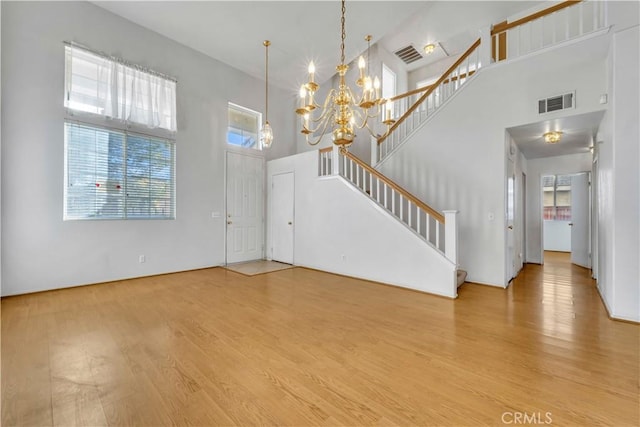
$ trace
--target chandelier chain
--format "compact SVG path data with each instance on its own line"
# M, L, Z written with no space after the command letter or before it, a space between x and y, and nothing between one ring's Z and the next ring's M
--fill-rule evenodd
M341 27L342 31L341 36L341 64L344 64L345 60L345 40L346 36L345 23L345 12L346 14L345 0L342 0L342 6L341 13L342 11L341 22Z
M265 121L268 122L268 72L269 66L268 57L269 59L268 51L270 43L269 41L265 41L264 44L266 48L265 51Z

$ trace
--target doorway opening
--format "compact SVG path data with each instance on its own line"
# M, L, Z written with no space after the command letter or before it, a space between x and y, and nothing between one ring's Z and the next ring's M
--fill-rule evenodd
M548 252L569 253L571 263L587 268L591 268L590 239L590 192L589 171L575 174L566 174L546 175L542 176L542 186L543 257Z

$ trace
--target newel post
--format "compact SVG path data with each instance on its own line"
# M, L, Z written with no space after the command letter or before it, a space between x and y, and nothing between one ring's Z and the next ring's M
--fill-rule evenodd
M445 256L457 266L458 264L458 222L457 218L459 211L455 210L446 210L443 211L445 218Z
M376 137L372 136L371 137L371 167L375 167L378 161L378 141Z
M493 42L491 34L492 26L483 27L479 32L481 41L479 48L479 57L480 61L483 66L487 66L493 62L492 53L492 46Z
M332 158L331 165L332 163L331 174L334 175L339 175L340 163L340 159L339 146L335 144L332 144Z

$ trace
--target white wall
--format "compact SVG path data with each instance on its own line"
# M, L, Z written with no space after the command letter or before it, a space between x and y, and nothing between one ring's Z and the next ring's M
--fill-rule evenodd
M460 90L450 104L443 108L392 155L381 163L380 171L438 210L454 209L460 211L460 267L468 271L470 281L506 287L505 250L505 128L540 121L537 111L537 99L552 94L576 90L578 102L575 110L550 113L547 118L600 110L599 94L606 92L605 61L593 52L606 52L607 36L599 36L554 49L546 50L514 60L485 67Z
M610 104L602 123L598 137L597 155L599 168L598 175L598 286L610 314L617 318L640 321L640 226L638 218L640 210L640 173L638 168L640 153L639 145L640 135L638 120L640 113L639 96L640 56L638 46L640 33L638 25L617 32L613 35L609 60L609 82Z
M569 174L591 171L592 163L592 156L590 152L585 153L534 159L528 159L527 164L527 183L526 194L527 200L526 204L527 208L527 257L526 262L542 264L543 260L543 250L547 248L547 237L544 238L544 249L543 245L543 237L548 232L543 228L542 211L542 175ZM562 250L564 249L553 249L548 250ZM558 248L558 245L551 246Z
M218 265L224 262L225 215L215 219L210 215L213 211L224 213L224 161L228 100L259 111L264 107L264 83L87 2L2 2L2 250L2 295L8 295ZM177 103L178 111L177 158L177 219L168 221L63 221L63 110L64 55L63 41L75 41L178 78ZM270 118L276 138L269 157L286 155L293 151L293 118L290 110L292 102L290 94L272 87L270 93ZM139 254L146 254L146 263L138 263Z
M295 211L294 264L418 290L451 297L457 296L455 265L422 240L412 231L372 201L360 191L339 176L318 178L318 152L314 151L271 161L267 163L268 185L270 189L273 175L294 171L295 187ZM268 249L271 240L269 232Z

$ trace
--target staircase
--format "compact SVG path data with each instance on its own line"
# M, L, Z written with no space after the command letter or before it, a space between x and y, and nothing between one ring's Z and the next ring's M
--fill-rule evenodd
M523 35L535 35L535 28L560 28L556 20L576 23L578 30L564 31L551 37L552 43L561 43L586 34L605 31L601 2L581 2L569 1L511 23L487 29L433 85L402 94L386 102L394 102L395 120L378 138L373 138L370 165L348 152L332 147L315 152L308 152L268 162L269 175L294 172L295 176L295 211L296 223L295 265L303 266L395 285L455 298L458 288L467 278L467 272L459 269L458 212L454 210L440 212L422 201L428 199L437 206L461 208L464 264L472 281L500 286L504 277L504 229L502 222L505 151L504 145L506 123L494 119L512 115L508 103L502 103L500 111L489 110L484 102L496 88L506 91L524 92L521 81L530 69L529 58L514 62L515 73L503 67L488 67L491 63L512 59L538 49L548 50L547 36L540 36L540 43L529 41L525 44ZM480 160L484 169L465 170L460 164L471 164ZM469 144L481 128L484 133L478 144ZM510 73L519 77L505 82L504 76ZM464 126L451 127L465 117ZM550 25L540 25L541 20L554 20Z
M457 267L458 258L457 249L457 211L446 211L442 214L438 212L383 175L348 151L334 147L330 147L319 151L319 176L339 175L372 201L399 221L427 244L433 248ZM465 270L456 269L456 283L458 287L463 283L467 275Z
M502 23L481 32L481 37L474 42L434 84L407 92L390 99L395 113L395 122L381 135L371 140L371 164L374 170L393 179L397 184L425 200L460 209L466 205L450 202L458 196L433 198L425 179L438 178L438 187L442 188L444 181L445 192L474 196L473 187L484 180L471 177L451 182L477 181L467 188L452 188L448 181L451 173L446 166L456 164L454 159L463 146L437 147L438 151L431 152L426 147L420 150L410 149L399 155L395 155L402 146L409 142L414 146L438 145L440 142L426 140L431 134L422 130L443 111L449 117L435 122L456 123L449 108L457 109L460 101L453 102L464 89L474 87L473 81L489 66L523 57L533 53L548 51L586 37L597 36L606 32L607 23L604 3L596 1L565 1L515 21ZM467 266L474 271L473 280L489 284L498 284L502 281L493 273L493 277L476 275L480 265L487 262L477 255L482 249L481 241L487 229L476 231L475 224L483 209L490 210L477 204L467 203L466 208L473 207L475 212L463 214L465 243L471 243L467 236L476 232L473 249L465 248L465 264L472 254L477 260ZM442 151L447 151L448 159L441 165L420 161L427 156L439 159ZM492 136L489 139L497 142L492 155L504 158L501 140ZM475 98L476 109L490 108L490 104ZM467 273L462 270L458 270L458 286L465 281ZM425 163L435 166L438 170L425 170ZM465 100L474 97L470 94L461 96ZM494 94L486 93L484 99L488 99ZM491 206L498 206L497 202L487 204ZM474 154L479 157L489 152ZM458 170L454 174L466 174ZM468 219L473 216L474 225ZM362 187L357 180L354 185ZM437 133L442 134L442 125Z
M376 166L392 153L426 123L455 96L458 92L484 65L510 60L599 31L607 26L604 1L568 0L512 22L504 22L495 25L472 44L440 77L434 84L406 92L386 101L394 105L390 110L394 112L394 123L379 137L372 139L371 156L371 165Z

